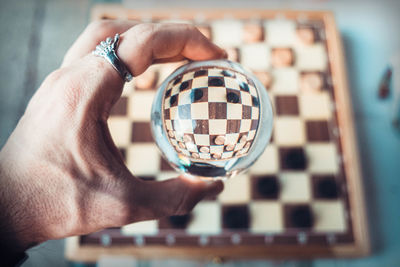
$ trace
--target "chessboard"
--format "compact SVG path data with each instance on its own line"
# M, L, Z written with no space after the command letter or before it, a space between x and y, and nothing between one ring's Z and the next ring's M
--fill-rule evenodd
M133 255L140 258L166 257L211 259L215 257L226 258L259 258L350 257L365 255L369 252L369 241L363 196L363 190L350 100L340 38L331 12L308 11L232 10L199 9L179 10L130 10L118 5L101 5L95 7L92 13L93 19L128 19L150 22L193 23L205 35L228 52L229 60L239 62L257 76L267 90L274 109L274 127L271 142L254 165L246 172L226 181L224 191L216 198L202 200L190 214L141 222L67 239L66 256L71 260L91 262L96 261L100 255ZM159 181L176 177L176 173L161 155L152 138L150 126L150 111L157 88L168 75L185 62L152 65L147 71L125 85L121 98L113 109L108 122L112 136L132 173L143 179Z

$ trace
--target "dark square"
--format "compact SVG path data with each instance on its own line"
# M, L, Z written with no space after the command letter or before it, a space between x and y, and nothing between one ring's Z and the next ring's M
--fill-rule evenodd
M208 105L208 109L209 119L226 119L227 117L227 103L217 102L209 102Z
M280 168L283 170L305 170L307 167L307 159L304 151L302 147L280 147L279 150Z
M151 133L150 123L148 122L133 122L132 125L132 130L131 141L134 142L152 142L154 141Z
M221 74L224 76L229 77L235 77L235 73L233 71L229 70L224 70L222 72L221 70Z
M313 197L316 199L336 199L341 195L341 191L339 182L337 180L334 175L314 175L310 178L312 178L312 187Z
M142 180L147 181L155 181L155 177L153 176L136 176Z
M204 87L200 87L202 88L193 88L191 92L191 99L192 103L203 102L207 102L208 100L208 88ZM198 97L201 95L201 98ZM199 93L200 92L202 93Z
M194 77L208 76L206 75L208 75L208 71L206 70L199 70L194 73Z
M245 230L249 228L250 222L250 214L247 205L231 205L227 206L223 206L222 211L222 218L223 228L227 229L236 230Z
M170 109L164 109L164 120L169 120L170 118Z
M171 96L169 100L170 104L170 107L173 107L178 105L178 100L179 94L175 94Z
M178 77L173 81L173 85L175 85L179 83L182 79L182 75Z
M128 114L127 113L127 106L128 98L126 97L121 97L112 108L110 112L110 115L120 115L120 116Z
M252 106L254 107L258 107L259 105L259 100L256 96L252 96Z
M318 142L319 141L329 141L330 139L328 123L327 121L306 121L307 140L312 142L314 141Z
M299 114L298 101L296 96L276 96L275 99L276 107L276 111L278 115L297 115Z
M209 125L208 120L193 120L192 122L193 124L194 134L209 134Z
M276 176L274 175L267 175L263 176L255 176L251 177L251 189L252 199L278 199L278 198L280 191L280 185L278 180Z
M241 99L241 95L240 91L232 89L228 89L227 87L226 91L227 95L227 102L234 104L238 104L242 102Z
M209 77L208 78L208 86L211 87L224 87L225 85L224 78L222 77L217 77L211 76Z
M187 225L188 225L192 218L192 214L187 214L183 215L175 215L167 217L164 217L160 219L158 224L160 229L185 229Z
M181 92L192 88L192 79L184 81L179 85L179 91Z
M315 221L314 215L309 205L301 204L288 204L284 205L284 222L285 228L295 228L307 230L308 229L310 230L314 224L314 219Z
M165 94L165 97L169 97L171 94L172 88L171 88L167 90Z
M184 105L179 105L178 108L178 115L180 119L191 119L191 104L186 104Z
M256 130L258 126L258 120L255 119L251 121L251 130Z
M242 119L251 119L252 111L252 107L250 106L243 105L242 108Z
M241 120L227 120L227 131L228 135L230 133L238 133L240 132Z

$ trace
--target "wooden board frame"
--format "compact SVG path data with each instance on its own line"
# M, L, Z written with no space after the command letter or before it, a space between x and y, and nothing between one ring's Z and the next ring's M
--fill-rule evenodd
M173 14L168 18L179 19L192 19L200 14L204 20L221 18L221 14L227 14L236 19L260 18L264 19L282 16L291 19L297 19L302 18L323 20L326 28L327 45L330 57L335 59L329 61L334 89L337 117L341 138L343 161L348 187L351 192L348 196L350 204L354 235L354 242L350 245L335 245L331 247L288 245L276 245L259 247L255 246L213 247L176 247L157 246L147 247L121 246L105 247L84 245L79 246L79 237L72 237L67 239L65 252L66 258L72 261L89 262L96 262L101 255L132 255L140 259L160 258L213 259L224 259L265 258L304 258L327 257L358 257L367 255L370 251L370 245L366 213L364 203L362 176L359 161L357 143L355 133L354 120L346 73L342 43L336 25L333 13L329 11L270 10L250 9L189 9L185 8L179 9L142 9L136 10L128 9L120 5L109 4L93 6L91 20L122 18L143 20L154 19L166 19L166 14Z

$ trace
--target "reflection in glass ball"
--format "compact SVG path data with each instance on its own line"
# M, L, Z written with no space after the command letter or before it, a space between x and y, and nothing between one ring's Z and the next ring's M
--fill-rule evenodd
M273 114L270 101L266 90L258 80L250 73L244 70L239 64L225 60L214 60L212 61L198 61L187 64L174 71L163 83L158 90L152 106L151 123L153 136L165 159L177 170L184 173L205 178L221 179L231 177L249 168L261 154L270 140L272 130Z

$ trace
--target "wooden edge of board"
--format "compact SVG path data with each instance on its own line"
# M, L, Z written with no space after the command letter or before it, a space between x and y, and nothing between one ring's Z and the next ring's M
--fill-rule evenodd
M179 13L172 9L140 9L136 10L128 9L118 4L100 4L93 7L91 13L91 21L107 18L112 19L116 18L121 19L165 19L166 13L177 19L193 19L194 15L201 14L203 20L221 18L221 12L234 14L234 19L257 18L273 18L279 16L294 19L302 18L315 19L323 19L325 23L328 49L335 60L330 60L335 97L337 104L338 123L341 130L340 134L347 138L342 138L343 160L347 176L348 190L353 191L349 195L349 201L352 209L352 217L355 240L355 245L340 245L329 248L313 247L302 248L298 246L282 245L283 246L265 247L241 246L231 248L203 248L196 250L189 247L171 247L159 246L142 248L138 247L113 247L79 246L79 237L71 237L66 239L65 257L70 260L85 262L96 262L101 255L133 255L138 258L163 258L212 259L219 258L225 259L266 258L287 259L290 253L293 259L305 258L310 260L313 256L324 257L359 257L369 255L370 247L365 206L357 146L355 135L354 119L351 104L341 39L336 27L334 16L331 11L282 10L238 9L193 9L179 9Z
M346 137L341 139L343 152L343 162L347 175L348 190L352 190L351 194L348 194L351 208L354 233L356 240L356 245L361 256L365 256L369 254L371 249L368 231L368 226L363 188L364 188L358 153L359 153L356 137L355 138L356 131L354 121L354 115L351 106L351 97L348 85L346 66L344 59L343 44L338 31L335 25L335 20L332 12L326 12L325 17L327 31L327 44L332 57L337 60L330 60L332 75L335 91L336 107L337 111L340 134Z

